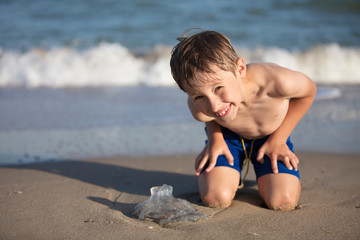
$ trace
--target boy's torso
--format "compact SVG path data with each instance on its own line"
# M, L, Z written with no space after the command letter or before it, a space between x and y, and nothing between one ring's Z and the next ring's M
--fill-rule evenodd
M287 113L289 105L289 99L282 97L274 97L268 93L272 92L271 86L274 86L269 81L273 80L267 76L267 71L262 71L263 67L257 68L254 66L252 71L256 70L256 74L252 82L253 86L257 89L254 93L247 97L248 100L241 103L238 109L237 115L235 119L228 123L217 121L217 123L231 130L244 138L253 139L261 138L272 134L282 123ZM253 74L250 71L249 74Z

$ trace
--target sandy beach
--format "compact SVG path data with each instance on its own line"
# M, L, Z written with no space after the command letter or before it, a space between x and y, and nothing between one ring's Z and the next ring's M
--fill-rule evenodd
M302 191L299 208L289 212L279 212L266 209L258 193L254 174L251 169L243 189L239 190L230 208L226 209L213 209L202 206L198 195L196 178L193 173L193 156L129 157L60 161L3 167L0 168L0 239L261 239L360 239L360 155L352 155L316 153L297 153L301 160L301 175ZM210 219L193 223L189 222L181 222L169 224L163 227L149 220L142 221L131 217L131 212L136 204L147 199L150 194L149 187L167 184L174 187L174 196L188 200L200 211L207 215Z
M225 239L272 239L276 240L311 239L360 239L360 28L360 4L355 0L332 1L244 1L239 7L239 1L206 1L206 8L203 1L157 1L151 0L125 1L55 1L41 0L25 1L0 1L0 240L25 240L172 239ZM291 134L291 141L300 160L300 171L302 191L298 207L294 211L280 212L267 209L259 195L254 172L250 169L244 188L238 191L230 207L226 209L216 209L203 206L200 200L194 168L194 159L204 146L207 137L203 123L195 121L187 105L187 94L179 89L171 74L170 61L172 50L185 31L191 27L220 32L228 37L239 56L245 59L245 63L270 62L305 74L318 85L317 94L313 105ZM161 226L149 219L141 220L134 218L131 214L136 204L149 198L151 186L172 185L175 198L185 199L209 218L198 222L178 222ZM199 31L195 29L185 36Z

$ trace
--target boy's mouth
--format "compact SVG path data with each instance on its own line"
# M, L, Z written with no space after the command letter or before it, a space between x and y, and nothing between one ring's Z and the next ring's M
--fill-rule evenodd
M225 117L229 112L231 105L230 105L224 109L220 112L215 113L216 116L219 117Z

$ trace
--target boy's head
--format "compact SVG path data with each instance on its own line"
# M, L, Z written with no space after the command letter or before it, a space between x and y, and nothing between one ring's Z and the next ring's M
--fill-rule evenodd
M172 75L179 87L185 92L185 87L191 87L196 86L196 72L213 73L211 65L215 65L222 70L231 72L235 74L236 67L236 63L239 58L232 46L229 39L225 36L215 31L203 31L188 37L185 36L177 40L181 41L173 49L170 63Z

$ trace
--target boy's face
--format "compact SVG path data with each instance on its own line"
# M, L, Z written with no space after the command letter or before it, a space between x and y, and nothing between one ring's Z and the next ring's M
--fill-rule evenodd
M189 87L185 89L191 99L199 111L208 116L213 117L223 122L229 122L235 119L240 104L242 99L240 88L241 77L239 73L234 73L220 69L216 65L212 65L212 69L214 73L207 73L199 72L194 75L197 80L197 85L191 88Z

